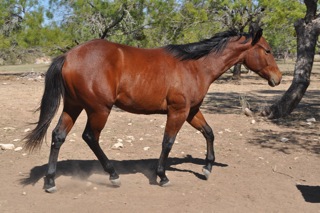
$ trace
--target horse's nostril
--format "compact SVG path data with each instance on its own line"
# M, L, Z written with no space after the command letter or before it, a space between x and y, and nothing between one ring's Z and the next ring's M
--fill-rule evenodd
M269 85L273 87L275 87L277 85L274 80L275 79L270 79L269 81Z

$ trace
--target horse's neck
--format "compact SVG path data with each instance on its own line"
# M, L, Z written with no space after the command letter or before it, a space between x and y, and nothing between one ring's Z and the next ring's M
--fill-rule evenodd
M222 53L213 53L209 55L206 57L204 57L202 62L203 64L203 70L209 75L211 79L211 83L218 78L225 72L229 69L234 65L238 63L242 63L244 60L244 54L243 54L249 47L249 45L239 43L242 41L234 41L229 43Z

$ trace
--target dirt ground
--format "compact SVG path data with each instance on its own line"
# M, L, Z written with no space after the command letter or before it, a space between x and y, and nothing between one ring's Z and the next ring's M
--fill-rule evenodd
M241 100L245 100L253 108L258 109L269 104L278 97L290 86L292 74L285 75L280 86L273 88L269 87L266 81L253 74L244 74L240 83L229 82L230 74L225 74L211 86L202 108L205 116L215 133L216 162L209 180L204 180L201 170L204 163L205 153L205 141L201 134L187 124L181 129L171 153L167 173L172 185L168 187L161 187L154 183L154 169L160 154L162 136L166 119L165 115L135 115L114 109L101 136L101 146L113 163L121 178L122 185L117 188L111 186L98 161L81 138L86 120L85 113L81 115L62 148L59 157L56 181L58 191L53 194L45 193L42 188L49 154L50 134L57 121L57 115L50 127L47 137L47 143L43 144L41 151L31 154L23 150L0 150L0 212L178 212L320 212L320 97L320 74L315 72L312 76L311 85L299 106L289 118L271 121L258 116L248 118L242 113ZM32 112L39 104L43 90L43 78L30 74L5 74L5 69L0 76L0 143L10 143L22 148L25 133L35 126L28 123L37 122L38 114ZM123 148L113 150L112 146L122 139ZM312 117L316 121L306 122Z

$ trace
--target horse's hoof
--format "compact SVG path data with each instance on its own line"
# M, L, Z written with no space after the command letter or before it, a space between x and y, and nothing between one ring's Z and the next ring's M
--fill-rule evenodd
M120 178L116 178L118 179L110 179L111 184L114 186L119 187L121 184Z
M211 173L210 171L205 168L202 169L204 175L206 179L207 180L208 180Z
M160 186L163 187L167 187L171 185L170 181L167 179L168 180L160 181Z
M45 189L45 192L49 193L53 193L57 191L57 190L56 186L53 186L53 187Z

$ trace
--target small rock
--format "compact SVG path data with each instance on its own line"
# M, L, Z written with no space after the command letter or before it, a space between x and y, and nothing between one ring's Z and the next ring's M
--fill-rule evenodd
M13 127L4 127L3 129L6 131L11 130L15 130L15 128Z
M141 137L141 138L138 139L141 141L145 140Z
M119 142L115 143L112 147L112 149L120 149L124 147L122 142Z
M143 150L145 151L147 151L151 148L149 147L144 147Z
M165 128L165 126L164 125L160 125L160 128Z
M257 122L254 120L255 119L251 120L251 124L255 124Z
M282 139L281 137L281 142L285 142L289 141L289 139L284 137Z
M227 129L225 129L225 132L231 132L231 130Z
M117 139L117 142L123 142L123 140L121 139Z
M308 122L316 122L316 119L314 118L310 118L305 120Z
M4 150L11 150L15 148L14 144L0 144L1 149Z
M254 116L254 114L249 108L245 108L244 110L244 114L247 116L252 117Z
M31 130L32 129L28 128L24 130L24 133L31 131Z
M131 121L129 124L128 122L128 126L132 126L132 125Z
M23 193L22 191L22 195L26 195L28 194L24 191Z
M20 147L18 147L13 150L15 151L20 151L24 148Z
M21 140L22 139L14 139L13 142L17 142Z

